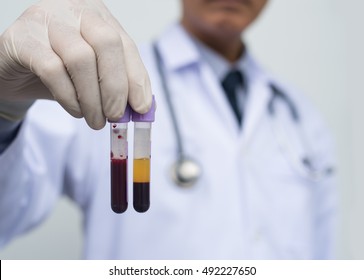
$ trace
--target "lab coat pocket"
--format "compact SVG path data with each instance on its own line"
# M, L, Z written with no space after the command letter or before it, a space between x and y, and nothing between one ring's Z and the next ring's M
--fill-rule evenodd
M251 146L249 151L248 178L250 192L253 202L250 203L250 210L256 222L255 227L264 229L266 233L265 246L267 250L272 252L275 257L287 259L294 258L309 258L312 250L313 226L314 192L315 184L305 178L296 172L295 168L274 139L271 134L267 130L259 135Z

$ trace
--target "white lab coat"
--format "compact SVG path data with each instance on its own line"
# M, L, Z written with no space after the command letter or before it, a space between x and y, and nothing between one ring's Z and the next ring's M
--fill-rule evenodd
M202 177L192 189L182 189L174 185L170 176L170 168L176 159L176 142L150 45L141 49L142 57L149 71L158 106L152 132L151 208L144 214L136 213L132 206L132 176L129 176L129 209L121 216L112 212L110 206L109 126L99 132L89 129L83 120L72 119L57 103L50 101L38 101L30 110L16 139L0 157L0 245L4 245L13 238L41 222L52 209L60 195L66 194L79 205L84 214L84 257L94 259L262 259L305 259L333 257L334 228L336 213L336 194L332 175L318 184L297 174L275 140L272 121L267 112L267 104L271 96L267 82L273 82L281 87L294 101L301 115L301 131L307 136L307 141L321 164L333 163L332 144L326 129L317 113L303 97L271 77L255 63L252 58L248 58L249 98L245 114L244 129L240 131L220 85L209 66L199 58L199 54L190 39L178 24L169 29L159 38L158 42L165 65L186 154L195 157L203 168ZM277 117L297 154L303 154L295 125L283 103L277 102ZM129 143L132 148L132 123L129 124ZM128 157L133 158L131 148ZM130 161L129 172L133 168Z

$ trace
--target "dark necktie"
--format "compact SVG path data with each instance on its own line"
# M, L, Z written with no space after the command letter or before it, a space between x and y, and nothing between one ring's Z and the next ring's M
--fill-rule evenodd
M226 76L222 82L222 86L225 90L226 96L233 110L239 124L240 125L242 124L243 118L243 114L240 109L238 105L237 98L237 91L238 87L240 87L244 88L245 80L244 82L244 77L240 71L238 70L231 70Z

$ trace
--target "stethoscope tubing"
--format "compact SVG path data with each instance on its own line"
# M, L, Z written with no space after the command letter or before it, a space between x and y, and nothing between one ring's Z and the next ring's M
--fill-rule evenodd
M182 164L186 161L197 166L199 166L195 159L186 156L182 142L182 138L178 123L177 117L174 110L174 106L171 97L171 92L167 83L167 79L163 67L162 57L155 42L153 45L153 50L160 79L165 99L167 103L168 110L170 115L177 145L177 159L175 164L173 165L175 169L173 177L176 184L180 186L190 186L196 182L201 174L196 174L190 185L189 183L185 184L188 180L188 178L179 178L179 168L182 168ZM327 167L321 170L316 169L313 164L309 153L301 158L299 155L295 155L290 146L287 139L282 138L287 136L283 136L284 133L278 128L273 128L275 137L281 151L291 163L294 169L302 176L316 182L320 181L334 172L332 167ZM267 110L273 122L276 122L276 101L279 99L287 105L291 118L296 124L298 130L303 129L298 127L301 121L301 117L293 101L281 90L274 83L269 83L269 86L272 96L267 105ZM301 142L306 153L310 151L306 144L305 136L297 132L298 137L300 137Z
M176 115L174 109L173 111L174 106L172 103L170 91L168 86L166 77L165 72L162 65L162 58L160 53L156 44L153 44L153 49L154 53L157 63L156 62L158 72L159 74L160 80L165 98L171 119L177 145L177 154L178 158L179 158L183 157L184 153L184 149L183 147L181 134L178 123Z

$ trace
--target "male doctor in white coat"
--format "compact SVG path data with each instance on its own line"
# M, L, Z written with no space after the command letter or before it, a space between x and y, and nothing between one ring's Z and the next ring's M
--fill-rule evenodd
M241 35L260 13L267 0L182 0L183 14L180 22L169 27L154 43L160 55L159 64L151 45L137 49L119 23L99 0L58 1L44 0L31 7L0 36L0 247L43 221L61 195L66 195L78 204L84 215L84 247L83 258L96 259L318 259L333 258L336 214L336 193L334 185L333 154L331 139L319 115L300 93L286 86L261 68L250 55ZM144 113L150 108L152 91L157 101L156 121L153 125L152 150L151 207L145 214L136 213L131 207L123 214L114 214L110 208L109 128L105 124L106 119L116 120L123 114L127 101L136 112ZM165 94L171 97L185 156L193 159L202 168L197 180L190 188L180 188L171 178L171 168L177 159L177 140ZM157 67L163 70L168 89L167 94Z

